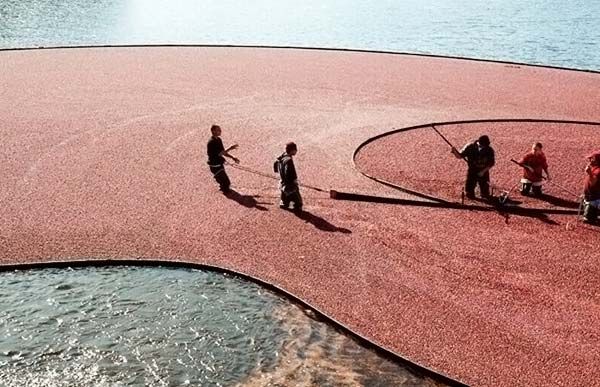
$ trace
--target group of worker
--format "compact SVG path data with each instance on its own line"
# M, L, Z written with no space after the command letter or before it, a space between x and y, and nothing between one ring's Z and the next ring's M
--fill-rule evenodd
M298 178L293 159L298 150L296 143L290 142L285 145L285 152L276 159L273 166L274 172L279 174L280 178L280 183L279 187L281 192L280 199L280 208L287 210L292 202L294 212L301 212L303 203L299 187ZM231 192L231 183L224 166L226 161L225 157L230 158L235 164L239 164L239 159L230 154L229 152L238 148L237 143L225 149L221 138L222 130L219 125L211 125L211 136L207 145L208 163L210 170L223 193L227 195Z
M452 146L452 153L458 158L466 160L468 166L465 184L465 193L467 198L475 199L475 187L479 184L479 190L482 198L488 200L492 198L490 191L490 170L495 164L495 154L487 135L482 135L475 141L468 143L460 151ZM276 159L273 166L274 172L279 174L281 195L280 205L281 209L288 209L292 202L294 211L301 211L303 204L293 159L298 150L295 143L291 142L286 144L284 153ZM543 180L551 181L547 161L541 142L536 142L528 153L518 161L513 160L523 168L523 175L520 181L522 195L542 196ZM208 164L211 172L224 194L229 194L231 184L224 167L226 157L238 164L240 160L233 156L229 152L238 148L237 143L225 149L220 137L222 132L219 125L211 125L211 137L207 144ZM585 169L585 176L583 198L583 221L590 223L596 223L600 206L600 150L586 156L589 162Z
M495 154L487 135L482 135L476 140L465 145L460 151L453 147L451 149L452 154L458 158L465 159L467 163L467 175L464 189L467 198L475 199L475 186L479 185L480 195L486 200L492 199L490 192L490 170L495 164ZM539 197L543 195L542 188L544 180L551 181L546 157L543 151L543 146L539 141L532 145L532 149L518 161L512 160L523 168L523 174L520 180L521 194L526 195L532 194ZM589 223L596 223L600 206L600 151L596 151L586 157L589 161L584 171L585 173L582 207L583 221Z

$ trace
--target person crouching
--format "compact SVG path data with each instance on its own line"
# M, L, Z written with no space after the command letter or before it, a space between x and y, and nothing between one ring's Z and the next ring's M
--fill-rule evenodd
M532 189L535 196L542 196L543 172L546 172L546 178L549 182L551 180L548 170L548 165L546 157L543 151L543 147L541 143L537 142L532 147L531 151L524 156L519 162L523 168L523 176L521 179L521 194L528 196Z
M286 144L285 153L278 157L275 163L276 172L278 172L280 176L280 189L281 193L280 208L285 209L289 208L290 203L294 203L293 210L299 212L302 210L303 203L300 193L297 174L294 164L293 158L297 153L297 147L295 143L291 142Z
M598 212L600 208L600 150L594 152L587 157L589 162L585 169L585 173L586 173L584 186L583 221L587 223L593 224L597 221Z

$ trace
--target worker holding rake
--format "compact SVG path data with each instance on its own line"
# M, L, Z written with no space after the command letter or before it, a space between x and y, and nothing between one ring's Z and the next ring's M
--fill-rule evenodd
M490 138L486 135L482 135L476 141L466 144L459 152L456 148L452 147L452 153L458 158L462 158L466 160L468 165L465 187L466 197L470 199L475 199L475 188L478 184L482 198L491 199L490 190L490 176L489 171L495 164L495 154L493 149L490 145Z
M280 189L281 193L280 208L285 209L289 208L290 203L295 203L293 208L295 212L302 212L303 201L300 192L297 173L294 164L293 158L297 153L297 145L293 142L286 143L285 153L278 157L273 166L275 172L280 174Z
M211 136L207 144L207 152L209 168L215 180L219 185L221 191L225 194L229 194L231 191L230 187L231 182L225 170L224 164L226 163L225 157L232 159L237 164L239 164L239 159L231 155L229 152L238 148L237 143L225 149L221 138L222 130L219 125L212 125L210 129L211 131Z
M518 163L523 169L523 176L521 179L521 194L525 195L529 195L532 190L534 196L542 196L542 187L544 179L550 180L550 175L548 169L548 165L546 157L543 151L543 147L540 142L536 142L532 147L531 151L526 154ZM546 177L542 176L545 171Z

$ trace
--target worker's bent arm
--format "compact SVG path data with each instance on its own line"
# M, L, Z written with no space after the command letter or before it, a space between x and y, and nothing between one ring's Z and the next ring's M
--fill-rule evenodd
M233 145L225 149L218 154L221 156L232 157L228 152L232 150L234 150L238 148L238 144L233 144Z
M457 158L464 158L464 156L454 147L452 147L451 150L452 154Z
M234 162L239 163L239 159L234 156L229 154L228 152L231 150L239 148L237 144L235 144L220 152L219 155L222 156L227 157L233 160Z

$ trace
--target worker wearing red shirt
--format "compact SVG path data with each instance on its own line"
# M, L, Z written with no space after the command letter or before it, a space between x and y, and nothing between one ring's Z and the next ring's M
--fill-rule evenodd
M521 180L522 185L521 192L524 195L528 195L533 187L533 194L536 196L542 196L543 172L546 172L546 179L550 180L550 176L548 170L548 166L546 157L542 149L543 147L541 143L537 142L532 147L531 151L524 156L519 162L523 167L523 176Z
M584 203L583 220L588 223L596 223L598 211L600 208L600 150L594 152L587 157L589 162L585 169L586 177L585 175L584 192Z

